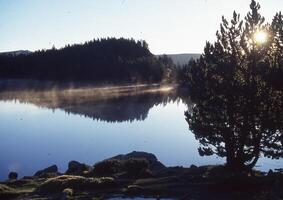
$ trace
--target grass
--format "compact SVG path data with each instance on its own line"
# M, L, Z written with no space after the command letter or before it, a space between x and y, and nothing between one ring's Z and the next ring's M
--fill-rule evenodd
M64 189L69 188L73 189L75 191L91 190L100 189L108 189L112 188L116 186L115 182L113 178L106 177L96 178L87 178L80 176L65 175L54 178L52 178L46 181L39 186L36 190L36 192L43 193L59 193L63 191Z

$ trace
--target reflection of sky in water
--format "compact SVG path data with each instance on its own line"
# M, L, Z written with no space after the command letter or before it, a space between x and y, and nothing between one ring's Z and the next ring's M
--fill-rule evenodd
M140 121L113 123L103 121L99 121L79 115L70 114L58 109L52 110L43 108L39 108L30 104L23 104L13 101L1 102L0 103L0 150L1 154L0 161L0 179L6 178L9 171L14 170L19 172L20 176L27 175L31 175L36 171L56 163L60 171L65 171L69 161L74 160L86 163L91 165L100 160L119 154L129 153L134 150L139 151L145 151L155 154L160 161L168 166L178 165L189 166L192 164L200 165L221 163L221 160L214 157L200 157L197 151L198 143L195 139L193 134L189 132L187 124L184 117L184 113L186 106L182 103L169 103L165 106L161 105L155 106L149 111L148 116L144 121ZM278 161L271 161L267 159L261 159L258 165L263 165L261 169L277 168L282 166L282 160Z

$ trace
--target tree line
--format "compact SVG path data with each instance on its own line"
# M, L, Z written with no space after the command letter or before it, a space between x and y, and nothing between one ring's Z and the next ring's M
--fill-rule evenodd
M100 83L125 83L148 82L161 82L168 73L169 62L167 57L161 57L157 58L149 51L148 44L144 41L137 41L133 39L117 38L104 38L102 39L97 39L81 44L67 45L63 48L59 49L54 48L46 50L40 50L27 55L0 55L0 78L9 78L32 79L46 80L67 81L90 81Z

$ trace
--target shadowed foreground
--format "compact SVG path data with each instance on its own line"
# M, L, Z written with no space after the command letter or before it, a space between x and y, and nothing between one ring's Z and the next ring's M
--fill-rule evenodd
M119 155L99 162L91 166L75 161L70 161L66 173L59 173L56 165L51 166L37 172L32 176L22 178L17 181L15 173L10 173L9 180L0 183L0 198L3 199L112 199L123 197L149 197L158 199L162 198L203 200L204 199L261 199L282 199L283 174L279 171L275 172L270 171L267 175L258 171L235 173L230 172L223 166L204 166L198 167L193 165L189 168L177 167L167 167L160 163L153 154L142 152L133 152L125 155Z

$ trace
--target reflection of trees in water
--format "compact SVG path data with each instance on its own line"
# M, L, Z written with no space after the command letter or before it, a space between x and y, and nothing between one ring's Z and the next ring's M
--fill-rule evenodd
M180 95L176 90L168 86L166 87L161 87L156 85L154 86L125 87L101 88L88 88L66 89L31 90L27 88L20 90L11 90L7 89L0 91L0 100L8 101L11 100L17 100L21 103L30 103L39 107L43 107L53 109L61 109L68 113L77 114L97 120L112 122L117 122L139 120L146 120L149 110L153 107L161 104L165 105L170 102L181 101Z
M64 111L72 113L79 114L98 120L110 122L117 122L139 120L145 120L147 117L149 111L153 106L157 105L162 104L166 105L169 101L173 100L171 96L167 95L163 95L156 93L158 94L146 94L131 96L125 96L117 98L112 99L108 99L104 101L89 101L82 104L75 105L69 108L65 108ZM173 99L176 100L176 98Z

